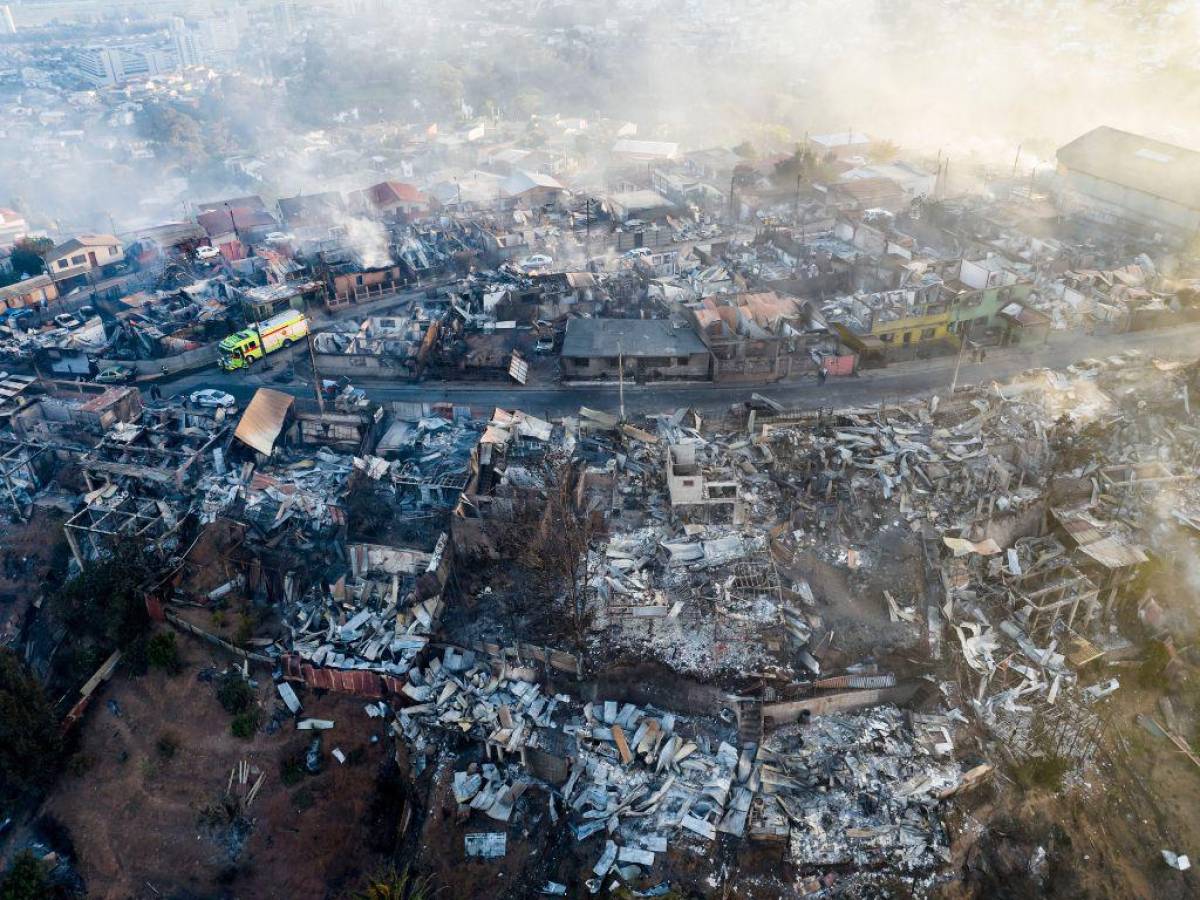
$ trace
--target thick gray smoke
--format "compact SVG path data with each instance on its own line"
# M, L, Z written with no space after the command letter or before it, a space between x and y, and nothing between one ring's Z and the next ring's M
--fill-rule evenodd
M531 114L577 116L596 122L635 122L639 137L673 139L688 149L752 142L761 153L788 150L808 133L863 130L918 154L951 156L960 172L980 163L1002 169L1016 164L1021 173L1052 159L1055 148L1101 123L1200 148L1200 4L1191 2L1063 0L749 0L735 4L698 0L651 0L625 5L586 0L502 9L462 1L337 0L319 7L294 3L297 25L289 35L265 26L260 7L213 3L215 16L248 16L235 71L170 83L137 97L118 115L96 115L89 100L11 82L5 95L12 113L0 151L0 204L18 204L37 225L54 230L118 230L182 217L185 201L235 193L262 193L266 199L328 189L353 190L384 178L406 178L396 163L406 143L419 143L435 122L444 136L479 120L515 122L517 145L541 139L520 133ZM57 26L58 80L67 83L73 48L127 26ZM0 59L19 72L44 52L45 37L23 38L21 31L0 48ZM46 159L35 142L61 139L71 145L65 162ZM41 111L56 106L72 108L62 126L32 124ZM150 11L135 35L168 34ZM83 128L84 140L58 134Z

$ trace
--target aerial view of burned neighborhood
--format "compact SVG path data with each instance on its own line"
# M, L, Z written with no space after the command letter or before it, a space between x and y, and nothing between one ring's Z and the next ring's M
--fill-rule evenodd
M0 0L0 900L534 900L541 897L687 900L1076 898L1182 900L1200 891L1200 7L1146 0Z

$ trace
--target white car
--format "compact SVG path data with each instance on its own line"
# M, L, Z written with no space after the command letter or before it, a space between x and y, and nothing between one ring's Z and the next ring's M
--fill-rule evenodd
M265 237L265 242L274 244L277 243L287 243L291 238L289 234L281 232L270 232Z
M195 252L195 259L202 261L208 261L218 258L221 254L217 248L210 246L201 246Z
M68 313L65 313L54 316L55 323L62 328L73 329L81 327L82 323L73 315Z
M521 267L528 270L533 269L540 269L547 268L553 264L552 257L542 254L535 254L523 259L520 263Z
M232 409L236 407L236 400L232 395L215 389L203 389L192 392L189 396L189 400L193 405L203 407Z
M648 257L653 255L653 250L646 247L638 247L625 252L624 258L629 259L635 259Z

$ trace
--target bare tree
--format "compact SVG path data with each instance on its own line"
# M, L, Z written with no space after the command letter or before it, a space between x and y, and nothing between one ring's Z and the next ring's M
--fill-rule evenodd
M595 619L594 597L590 582L593 573L588 552L601 530L598 518L589 510L578 505L576 490L580 476L568 461L548 464L544 507L540 516L533 521L521 554L521 562L527 569L543 578L547 588L564 593L565 615L550 618L552 630L570 641L578 653L582 656L587 635Z

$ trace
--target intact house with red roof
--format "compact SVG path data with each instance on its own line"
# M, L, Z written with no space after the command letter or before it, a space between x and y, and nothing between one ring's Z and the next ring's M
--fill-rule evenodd
M197 222L207 235L210 244L217 249L229 260L244 259L247 255L247 246L254 242L263 240L266 235L279 230L279 221L262 206L253 204L247 201L258 198L243 198L218 204L208 204L206 209L197 215Z
M414 185L408 183L393 181L385 181L350 194L350 208L371 217L387 220L394 220L400 217L409 217L423 214L429 210L429 198Z

